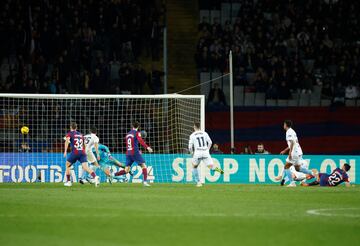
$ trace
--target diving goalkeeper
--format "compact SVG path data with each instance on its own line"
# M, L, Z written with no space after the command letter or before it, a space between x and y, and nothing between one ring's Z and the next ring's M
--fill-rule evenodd
M99 143L98 147L100 158L100 159L98 163L101 169L106 175L108 178L110 183L112 183L113 176L112 175L110 171L110 166L114 165L119 167L121 168L125 168L125 165L124 165L119 161L111 155L109 148L105 145ZM80 179L79 182L84 185L84 180L86 179L87 173L83 171L83 175ZM96 158L97 158L97 154L96 153L95 148L93 148L93 152Z

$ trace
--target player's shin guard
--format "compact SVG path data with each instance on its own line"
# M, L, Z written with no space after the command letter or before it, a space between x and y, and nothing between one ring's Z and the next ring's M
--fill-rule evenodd
M142 170L143 177L143 181L146 182L147 180L147 176L148 172L147 174L147 169L145 166Z
M199 173L197 168L193 168L192 173L194 180L196 183L199 183Z

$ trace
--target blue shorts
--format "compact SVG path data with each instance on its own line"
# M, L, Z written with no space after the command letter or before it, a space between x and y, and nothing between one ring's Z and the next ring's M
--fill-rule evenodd
M145 164L145 161L142 156L141 154L137 154L133 155L126 155L126 166L130 166L135 162L139 165L143 164L144 162Z
M329 186L328 179L330 175L329 175L325 173L319 173L320 182L319 180L320 187L321 186Z
M85 153L80 152L77 154L76 154L72 152L71 152L69 156L67 157L67 161L71 163L72 164L73 164L77 161L79 161L81 163L87 162L87 158Z

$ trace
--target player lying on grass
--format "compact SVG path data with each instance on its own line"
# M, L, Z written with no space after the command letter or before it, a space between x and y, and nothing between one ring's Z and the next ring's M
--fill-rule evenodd
M197 187L201 187L202 185L198 168L202 160L207 167L213 170L222 174L225 172L218 167L214 167L213 161L211 157L209 152L212 145L212 141L207 133L203 131L201 131L199 122L194 122L194 132L190 135L188 148L190 152L193 156L192 160L193 168L192 173Z
M139 148L139 143L150 153L154 152L153 151L151 147L146 144L144 140L143 140L140 131L139 133L140 123L136 121L132 123L132 128L128 133L125 138L126 144L126 165L125 169L115 173L115 176L119 176L124 175L130 172L131 165L135 162L141 166L142 170L143 180L143 185L146 186L150 186L147 182L147 168L141 152Z
M288 156L286 160L286 166L285 164L284 174L286 178L281 181L282 186L284 184L285 180L289 180L290 184L289 183L288 187L292 187L296 186L295 180L293 180L293 175L292 175L294 171L289 168L294 165L298 171L303 173L307 175L311 175L314 176L314 173L310 170L308 168L306 161L304 161L302 157L303 153L300 145L298 140L296 132L292 128L293 124L291 120L285 120L283 126L283 127L286 132L286 139L288 147L283 150L280 154L284 154L288 153Z
M307 184L308 183L303 183L302 186L313 186L317 185L324 186L330 186L332 187L340 185L341 183L345 183L346 187L351 187L350 180L347 173L351 168L350 164L345 163L341 168L337 168L332 171L331 174L323 173L319 173L314 176L316 176L316 180L311 183Z
M67 181L63 184L66 186L72 186L72 183L70 179L70 170L72 165L78 161L82 164L82 166L83 170L84 170L91 175L94 180L94 181L96 188L99 184L99 178L100 177L96 176L95 172L88 167L87 158L86 159L85 149L84 136L78 131L77 130L77 124L73 121L70 126L70 130L67 134L65 139L64 152L64 157L67 158L67 159L66 164L66 179ZM70 143L71 148L71 152L68 157L67 154L67 150Z
M125 168L125 165L124 165L119 161L111 155L109 148L106 145L100 144L98 146L98 152L97 154L95 148L93 148L94 155L97 157L100 156L100 158L99 165L101 169L105 174L108 178L110 183L112 183L113 176L112 175L110 171L110 167L113 165L117 166L121 168ZM87 177L87 173L85 172L84 171L82 177L78 181L82 184L86 183L84 181L86 180L90 182ZM122 177L121 178L120 176L115 178L119 179L127 179L123 177Z
M281 181L281 182L282 187L285 183L290 182L290 181L287 174L286 176L285 173L286 171L290 172L292 179L292 181L297 181L302 183L300 184L307 182L305 181L314 178L314 176L309 174L305 174L301 172L300 171L300 167L301 166L297 165L286 164L283 170L279 176L275 178L278 181L282 180ZM306 161L304 159L302 165L302 166L308 168L308 165ZM317 171L316 169L311 169L312 173L315 175Z

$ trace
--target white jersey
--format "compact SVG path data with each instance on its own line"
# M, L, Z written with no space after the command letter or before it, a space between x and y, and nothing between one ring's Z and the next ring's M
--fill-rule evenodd
M95 134L91 133L92 134L88 134L84 136L86 147L86 152L88 153L92 152L93 147L94 148L96 142L98 144L99 143L99 139Z
M195 131L190 135L189 144L189 150L190 152L207 151L211 148L212 142L212 141L207 133L203 131Z
M211 166L213 165L213 161L210 155L209 151L212 145L212 141L207 133L203 131L196 131L190 135L189 144L189 151L194 154L193 155L192 161L193 165L197 167L202 161L207 166Z
M293 150L291 154L291 156L299 156L303 155L303 153L300 145L298 140L296 132L291 128L289 128L286 132L286 139L289 149L291 145L291 141L295 142L294 143Z

